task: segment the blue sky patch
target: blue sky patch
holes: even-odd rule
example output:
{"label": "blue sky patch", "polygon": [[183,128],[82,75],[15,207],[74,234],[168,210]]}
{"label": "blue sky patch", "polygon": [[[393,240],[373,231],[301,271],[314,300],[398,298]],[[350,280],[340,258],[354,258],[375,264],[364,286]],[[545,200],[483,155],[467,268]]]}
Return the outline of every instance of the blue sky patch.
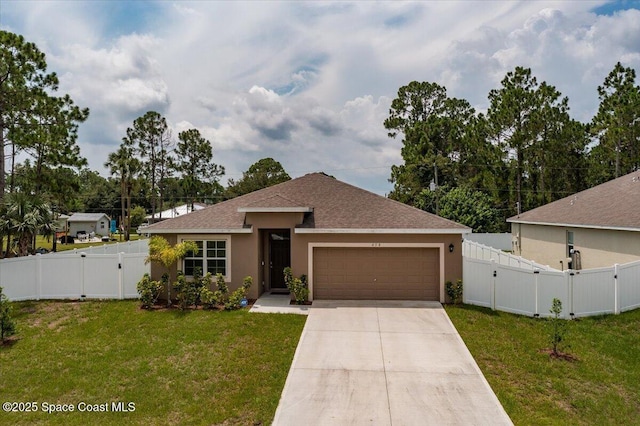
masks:
{"label": "blue sky patch", "polygon": [[640,9],[640,0],[621,0],[619,1],[612,1],[605,4],[597,7],[592,11],[598,15],[608,15],[610,16],[617,12],[632,9]]}

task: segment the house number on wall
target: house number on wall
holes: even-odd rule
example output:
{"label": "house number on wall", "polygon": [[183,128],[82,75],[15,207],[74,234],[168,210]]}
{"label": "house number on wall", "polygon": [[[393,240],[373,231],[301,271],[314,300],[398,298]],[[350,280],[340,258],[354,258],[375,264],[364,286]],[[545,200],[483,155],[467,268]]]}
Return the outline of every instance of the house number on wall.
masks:
{"label": "house number on wall", "polygon": [[382,245],[382,243],[373,243],[372,242],[371,247],[381,247]]}

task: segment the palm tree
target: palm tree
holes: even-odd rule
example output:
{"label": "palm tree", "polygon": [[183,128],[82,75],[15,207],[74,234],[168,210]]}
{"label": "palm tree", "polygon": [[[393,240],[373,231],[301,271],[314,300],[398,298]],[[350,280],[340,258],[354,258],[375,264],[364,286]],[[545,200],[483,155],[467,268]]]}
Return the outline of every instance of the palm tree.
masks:
{"label": "palm tree", "polygon": [[140,169],[140,164],[138,160],[133,157],[133,148],[124,141],[116,152],[110,153],[107,161],[104,165],[109,168],[111,175],[115,176],[120,181],[121,191],[121,221],[120,226],[125,230],[125,240],[128,241],[130,237],[131,194],[133,185],[133,179]]}
{"label": "palm tree", "polygon": [[3,218],[0,222],[0,231],[8,237],[6,255],[11,251],[12,244],[14,248],[17,256],[25,256],[29,254],[35,236],[39,234],[50,236],[55,233],[56,224],[51,207],[39,197],[21,193],[7,194],[3,208]]}
{"label": "palm tree", "polygon": [[[145,263],[153,262],[158,263],[164,267],[168,273],[171,267],[181,259],[183,259],[189,252],[198,253],[199,249],[197,244],[193,241],[183,241],[172,246],[166,239],[157,235],[153,235],[149,241],[149,254],[145,260]],[[167,292],[168,306],[171,302],[170,293],[170,281],[167,277],[166,283],[167,287]]]}

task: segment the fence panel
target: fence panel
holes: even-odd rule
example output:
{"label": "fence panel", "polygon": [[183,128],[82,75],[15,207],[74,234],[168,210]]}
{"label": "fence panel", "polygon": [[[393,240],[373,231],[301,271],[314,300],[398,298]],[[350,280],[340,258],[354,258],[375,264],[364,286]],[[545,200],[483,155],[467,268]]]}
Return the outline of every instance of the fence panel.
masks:
{"label": "fence panel", "polygon": [[31,300],[37,298],[38,288],[37,289],[38,277],[37,258],[35,256],[24,257],[11,259],[7,259],[0,261],[0,287],[3,287],[4,294],[11,300]]}
{"label": "fence panel", "polygon": [[618,292],[619,308],[621,312],[627,311],[640,307],[640,262],[634,262],[618,266],[617,277],[618,275]]}
{"label": "fence panel", "polygon": [[83,258],[83,295],[88,298],[111,299],[119,298],[119,279],[120,271],[118,267],[119,261],[119,254],[90,254]]}
{"label": "fence panel", "polygon": [[491,285],[493,278],[493,270],[492,263],[485,261],[472,259],[464,257],[463,260],[463,281],[464,285],[463,298],[464,303],[487,307],[491,307],[491,295],[492,289]]}
{"label": "fence panel", "polygon": [[150,264],[145,264],[144,259],[148,256],[144,253],[138,254],[130,254],[122,256],[123,286],[123,298],[138,298],[137,288],[137,284],[145,273],[150,273]]}
{"label": "fence panel", "polygon": [[132,253],[148,253],[148,239],[140,239],[140,240],[111,244],[105,244],[93,246],[88,246],[71,250],[61,251],[48,254],[53,256],[64,255],[71,255],[83,253],[88,254],[103,254]]}
{"label": "fence panel", "polygon": [[41,256],[41,269],[40,298],[45,299],[56,299],[79,298],[82,293],[82,286],[83,264],[81,256],[70,256],[58,257],[46,255]]}
{"label": "fence panel", "polygon": [[540,270],[537,275],[538,298],[537,301],[538,305],[537,312],[541,317],[548,317],[552,315],[550,312],[554,298],[559,299],[562,303],[564,317],[569,317],[570,311],[568,289],[568,274],[560,271],[546,271]]}
{"label": "fence panel", "polygon": [[572,289],[573,313],[577,316],[586,316],[615,313],[615,295],[614,268],[601,268],[577,271],[573,277]]}
{"label": "fence panel", "polygon": [[474,233],[470,234],[466,234],[464,237],[466,240],[481,244],[500,250],[512,250],[512,237],[511,233]]}
{"label": "fence panel", "polygon": [[532,271],[528,271],[517,268],[501,265],[496,266],[497,275],[495,287],[495,303],[496,309],[508,312],[532,316],[535,312],[535,300],[536,296],[535,287],[535,277]]}

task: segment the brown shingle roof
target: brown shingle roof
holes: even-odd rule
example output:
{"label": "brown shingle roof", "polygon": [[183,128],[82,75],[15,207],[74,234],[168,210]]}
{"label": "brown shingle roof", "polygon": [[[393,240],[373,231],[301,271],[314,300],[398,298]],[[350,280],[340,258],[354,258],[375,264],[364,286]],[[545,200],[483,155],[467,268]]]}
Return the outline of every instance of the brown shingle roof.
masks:
{"label": "brown shingle roof", "polygon": [[507,222],[574,226],[613,229],[626,229],[640,231],[640,172],[634,172],[629,174],[559,200],[510,218]]}
{"label": "brown shingle roof", "polygon": [[[462,233],[470,232],[469,228],[454,222],[372,193],[357,187],[345,183],[321,173],[313,173],[214,205],[187,215],[157,223],[146,228],[150,233],[159,232],[183,232],[187,230],[191,232],[215,230],[236,230],[245,228],[245,214],[237,209],[254,206],[267,207],[280,207],[303,206],[313,208],[313,213],[307,213],[302,227],[321,229],[348,229],[363,230],[367,229],[448,230],[458,230]],[[279,200],[285,205],[279,206],[273,203]]]}

